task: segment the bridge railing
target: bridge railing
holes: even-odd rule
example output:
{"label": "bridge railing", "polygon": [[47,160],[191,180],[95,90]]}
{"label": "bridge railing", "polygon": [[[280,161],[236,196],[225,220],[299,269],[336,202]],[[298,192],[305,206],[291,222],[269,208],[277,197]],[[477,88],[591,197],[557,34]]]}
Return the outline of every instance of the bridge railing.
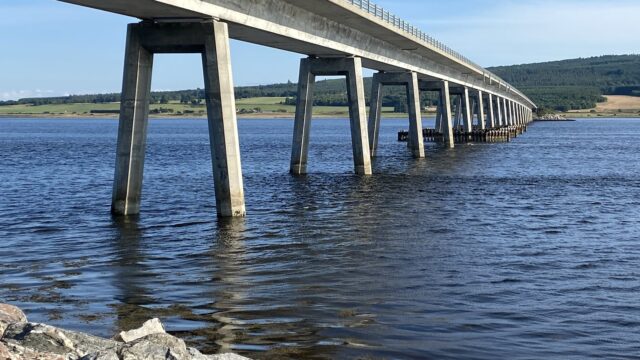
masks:
{"label": "bridge railing", "polygon": [[[351,4],[377,17],[399,29],[412,35],[420,39],[429,45],[443,52],[483,74],[485,78],[489,77],[494,82],[504,85],[507,84],[501,78],[483,68],[466,57],[450,48],[446,45],[435,39],[429,35],[381,7],[368,0],[344,0]],[[526,98],[522,93],[508,86],[507,90],[514,92]]]}

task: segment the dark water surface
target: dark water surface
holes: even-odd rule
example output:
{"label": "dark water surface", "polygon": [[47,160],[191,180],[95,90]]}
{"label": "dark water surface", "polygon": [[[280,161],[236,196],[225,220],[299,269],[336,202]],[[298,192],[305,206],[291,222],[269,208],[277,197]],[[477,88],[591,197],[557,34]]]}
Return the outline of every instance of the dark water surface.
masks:
{"label": "dark water surface", "polygon": [[106,336],[159,316],[170,331],[207,352],[232,350],[256,358],[533,359],[634,358],[640,353],[640,120],[590,120],[571,123],[537,123],[512,143],[465,145],[449,151],[429,145],[426,161],[411,160],[405,144],[395,142],[396,131],[407,127],[403,120],[383,121],[380,152],[371,178],[353,175],[348,122],[320,119],[312,125],[309,176],[295,177],[288,175],[292,122],[287,120],[255,120],[239,121],[248,217],[234,221],[217,221],[205,120],[151,120],[140,218],[122,221],[109,216],[117,123],[113,120],[0,120],[0,126],[0,300],[22,306],[32,320]]}

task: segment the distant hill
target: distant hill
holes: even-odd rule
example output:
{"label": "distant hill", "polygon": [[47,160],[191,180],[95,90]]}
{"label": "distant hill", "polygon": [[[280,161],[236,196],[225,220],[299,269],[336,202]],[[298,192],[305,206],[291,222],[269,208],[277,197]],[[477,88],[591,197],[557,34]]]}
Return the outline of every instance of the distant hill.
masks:
{"label": "distant hill", "polygon": [[[609,55],[598,57],[519,65],[494,67],[488,69],[519,89],[533,100],[540,108],[561,111],[595,108],[597,102],[607,101],[602,95],[623,95],[640,96],[640,55]],[[284,104],[294,105],[297,87],[296,83],[289,82],[277,84],[237,87],[235,93],[237,99],[259,97],[285,97]],[[38,98],[29,98],[12,101],[0,102],[1,105],[29,104],[38,105],[78,103],[103,103],[118,102],[121,94],[112,94],[74,95],[62,97]],[[317,81],[315,88],[314,104],[320,106],[346,106],[346,92],[345,81],[341,79]],[[203,102],[205,92],[201,89],[191,90],[152,92],[152,103],[165,103],[176,101],[187,104],[198,104]],[[392,107],[399,112],[406,112],[406,99],[402,87],[385,87],[383,105]],[[429,105],[436,103],[433,94],[422,94],[422,104]],[[365,77],[365,93],[368,101],[372,79]]]}
{"label": "distant hill", "polygon": [[604,56],[539,63],[487,68],[520,90],[532,99],[539,107],[564,111],[574,109],[586,109],[595,107],[596,102],[606,101],[601,95],[623,95],[640,96],[640,55],[610,55]]}

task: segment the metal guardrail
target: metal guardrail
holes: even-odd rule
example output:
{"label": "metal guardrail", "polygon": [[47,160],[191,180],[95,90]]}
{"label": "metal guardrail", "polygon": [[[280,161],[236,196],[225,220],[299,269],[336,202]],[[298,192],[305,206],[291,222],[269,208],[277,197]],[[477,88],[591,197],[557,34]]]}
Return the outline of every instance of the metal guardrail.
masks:
{"label": "metal guardrail", "polygon": [[515,93],[519,95],[524,99],[528,99],[525,95],[512,87],[498,76],[486,70],[466,57],[450,48],[444,44],[398,17],[379,6],[368,0],[344,0],[355,6],[369,13],[403,31],[421,40],[431,47],[441,51],[453,58],[454,58],[468,66],[483,74],[485,81],[488,77],[491,82],[497,82],[499,87],[503,87],[506,91]]}

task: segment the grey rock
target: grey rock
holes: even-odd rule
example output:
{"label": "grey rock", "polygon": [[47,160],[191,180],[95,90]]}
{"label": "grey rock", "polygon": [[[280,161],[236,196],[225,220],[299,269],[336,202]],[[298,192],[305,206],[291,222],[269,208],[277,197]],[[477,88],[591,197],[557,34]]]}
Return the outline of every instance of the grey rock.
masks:
{"label": "grey rock", "polygon": [[168,334],[151,334],[139,339],[124,345],[119,353],[121,360],[190,360],[190,355],[183,340],[179,339]]}
{"label": "grey rock", "polygon": [[116,338],[116,340],[120,340],[126,342],[126,343],[131,342],[151,334],[162,334],[166,333],[164,327],[158,318],[154,318],[147,321],[139,328],[127,331],[120,332]]}
{"label": "grey rock", "polygon": [[6,328],[2,341],[9,345],[15,345],[29,349],[38,352],[51,353],[60,355],[75,354],[75,347],[71,340],[64,334],[56,328],[47,325],[34,323],[13,323]]}
{"label": "grey rock", "polygon": [[0,343],[0,359],[5,360],[74,360],[77,358],[74,356],[67,356],[63,355],[44,352],[38,352],[18,345],[12,344]]}
{"label": "grey rock", "polygon": [[48,325],[35,323],[13,323],[6,329],[3,340],[5,343],[20,346],[38,352],[49,353],[63,355],[70,358],[78,358],[87,354],[102,351],[116,351],[122,345],[116,341],[104,339],[86,334],[59,329]]}
{"label": "grey rock", "polygon": [[120,360],[119,356],[115,350],[106,350],[104,351],[95,352],[84,356],[79,360]]}
{"label": "grey rock", "polygon": [[75,350],[78,355],[83,356],[87,354],[99,352],[117,352],[123,344],[113,340],[98,337],[87,334],[59,329],[74,345]]}
{"label": "grey rock", "polygon": [[250,360],[252,359],[237,354],[231,353],[226,353],[224,354],[210,355],[210,360]]}
{"label": "grey rock", "polygon": [[236,354],[230,353],[211,355],[204,355],[200,353],[197,349],[193,348],[188,348],[189,353],[191,357],[190,360],[252,360],[250,359]]}
{"label": "grey rock", "polygon": [[1,339],[6,328],[9,324],[20,322],[26,322],[27,318],[25,314],[18,308],[12,305],[0,303],[0,337]]}

